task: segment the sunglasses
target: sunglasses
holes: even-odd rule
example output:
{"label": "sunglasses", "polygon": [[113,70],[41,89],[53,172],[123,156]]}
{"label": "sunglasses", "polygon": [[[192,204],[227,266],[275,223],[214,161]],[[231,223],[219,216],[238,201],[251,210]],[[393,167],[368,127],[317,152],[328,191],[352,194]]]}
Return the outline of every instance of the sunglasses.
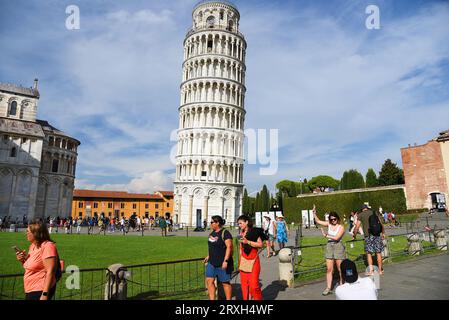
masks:
{"label": "sunglasses", "polygon": [[210,221],[211,224],[216,223],[218,222],[216,221]]}
{"label": "sunglasses", "polygon": [[330,219],[328,220],[332,222],[333,221],[337,221],[337,219],[333,218],[334,219]]}

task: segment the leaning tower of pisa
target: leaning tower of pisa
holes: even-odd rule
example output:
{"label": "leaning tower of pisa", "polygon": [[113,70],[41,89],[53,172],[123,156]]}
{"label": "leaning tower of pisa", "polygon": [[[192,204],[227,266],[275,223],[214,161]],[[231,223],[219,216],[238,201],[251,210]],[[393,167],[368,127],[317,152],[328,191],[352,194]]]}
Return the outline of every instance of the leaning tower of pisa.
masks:
{"label": "leaning tower of pisa", "polygon": [[209,222],[211,215],[220,215],[226,220],[226,224],[235,223],[242,210],[243,180],[243,169],[244,161],[243,154],[245,110],[244,106],[245,90],[245,57],[247,45],[243,35],[239,31],[240,14],[235,5],[226,1],[202,1],[193,8],[193,24],[184,41],[184,61],[182,67],[181,99],[179,110],[179,123],[176,165],[176,176],[174,184],[175,205],[174,212],[176,221],[195,227],[202,226],[204,220]]}

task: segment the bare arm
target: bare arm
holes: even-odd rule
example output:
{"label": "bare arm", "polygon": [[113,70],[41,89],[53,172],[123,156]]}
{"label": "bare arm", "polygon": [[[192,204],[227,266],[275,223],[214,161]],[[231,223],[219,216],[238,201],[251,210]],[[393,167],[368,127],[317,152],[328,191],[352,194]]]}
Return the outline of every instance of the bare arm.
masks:
{"label": "bare arm", "polygon": [[226,247],[225,260],[227,260],[231,257],[233,249],[233,246],[232,239],[228,239],[225,241]]}
{"label": "bare arm", "polygon": [[328,226],[329,224],[329,222],[320,220],[317,215],[315,205],[313,208],[313,213],[316,223],[323,226]]}
{"label": "bare arm", "polygon": [[338,241],[342,238],[345,232],[345,229],[342,227],[341,227],[338,232],[336,236],[334,237],[327,235],[326,237],[331,240]]}
{"label": "bare arm", "polygon": [[263,243],[260,237],[258,237],[257,241],[250,241],[245,238],[242,238],[242,243],[245,244],[249,244],[251,247],[256,248],[261,248],[263,247]]}
{"label": "bare arm", "polygon": [[359,221],[358,219],[357,221],[354,228],[353,233],[353,238],[355,238],[360,227],[361,223],[360,219]]}
{"label": "bare arm", "polygon": [[[44,282],[44,286],[43,291],[48,293],[52,286],[54,280],[57,267],[57,258],[55,257],[50,257],[45,259],[44,258],[43,262],[46,272],[46,274]],[[49,297],[41,296],[41,300],[47,300],[48,298]]]}

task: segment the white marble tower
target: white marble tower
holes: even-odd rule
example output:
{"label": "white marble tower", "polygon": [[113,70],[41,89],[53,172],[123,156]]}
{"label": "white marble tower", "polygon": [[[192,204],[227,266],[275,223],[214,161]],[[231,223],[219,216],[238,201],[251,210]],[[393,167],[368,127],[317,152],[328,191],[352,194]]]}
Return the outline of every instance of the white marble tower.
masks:
{"label": "white marble tower", "polygon": [[239,31],[239,23],[240,15],[235,5],[225,1],[202,1],[195,6],[192,14],[193,24],[184,41],[184,60],[182,68],[181,98],[179,114],[178,147],[176,161],[176,176],[174,185],[175,203],[175,218],[179,222],[192,226],[201,226],[204,220],[209,222],[211,215],[220,215],[226,220],[226,224],[233,224],[242,211],[243,181],[243,171],[244,161],[243,154],[245,110],[244,105],[245,91],[245,57],[247,45],[243,35]]}

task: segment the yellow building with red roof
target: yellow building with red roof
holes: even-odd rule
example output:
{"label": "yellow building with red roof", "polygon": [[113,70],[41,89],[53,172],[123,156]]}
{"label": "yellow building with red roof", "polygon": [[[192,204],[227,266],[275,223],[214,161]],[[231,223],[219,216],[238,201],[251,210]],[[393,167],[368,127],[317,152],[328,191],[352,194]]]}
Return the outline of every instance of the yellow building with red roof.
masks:
{"label": "yellow building with red roof", "polygon": [[129,218],[131,215],[135,214],[140,217],[151,217],[165,216],[172,217],[175,223],[177,223],[177,217],[173,217],[173,191],[158,191],[153,194],[147,193],[129,193],[125,191],[86,190],[75,189],[73,194],[72,207],[72,217],[100,217],[102,213],[106,217],[114,217],[118,218],[123,217]]}

